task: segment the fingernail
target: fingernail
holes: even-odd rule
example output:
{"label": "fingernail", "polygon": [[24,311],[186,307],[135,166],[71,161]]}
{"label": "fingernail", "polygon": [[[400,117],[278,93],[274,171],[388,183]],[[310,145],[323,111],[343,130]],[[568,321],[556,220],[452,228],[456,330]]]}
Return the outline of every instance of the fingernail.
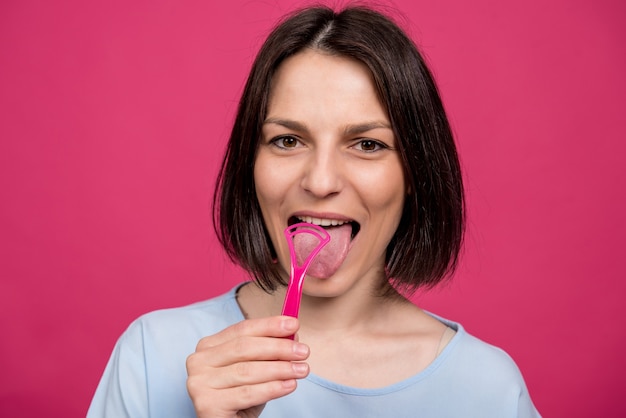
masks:
{"label": "fingernail", "polygon": [[300,355],[300,356],[304,356],[308,354],[308,346],[307,346],[304,344],[298,343],[294,343],[293,349],[294,353]]}
{"label": "fingernail", "polygon": [[294,331],[297,327],[297,320],[294,318],[284,318],[282,322],[282,328],[287,331]]}
{"label": "fingernail", "polygon": [[296,381],[293,379],[289,379],[291,380],[282,381],[282,386],[285,388],[292,388],[296,386]]}
{"label": "fingernail", "polygon": [[308,365],[305,363],[292,363],[292,366],[295,373],[300,376],[306,374],[308,370]]}

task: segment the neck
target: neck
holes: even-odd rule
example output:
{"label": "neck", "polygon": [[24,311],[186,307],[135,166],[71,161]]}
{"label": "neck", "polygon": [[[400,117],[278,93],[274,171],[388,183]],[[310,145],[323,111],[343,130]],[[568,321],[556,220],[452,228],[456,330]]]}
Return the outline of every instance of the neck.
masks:
{"label": "neck", "polygon": [[371,328],[385,311],[385,307],[391,302],[397,300],[395,295],[387,297],[381,295],[380,289],[364,286],[356,286],[348,291],[336,296],[327,296],[303,295],[300,308],[300,314],[301,328],[313,331],[322,330],[326,332],[336,331],[341,332],[348,330],[352,332],[358,331],[366,327]]}
{"label": "neck", "polygon": [[[373,329],[378,324],[384,324],[390,307],[407,302],[405,298],[392,289],[383,296],[381,288],[369,285],[364,281],[360,281],[350,289],[339,292],[335,295],[324,294],[312,285],[313,290],[302,295],[299,317],[301,324],[301,330],[306,330],[312,332],[323,331],[327,333],[357,332],[367,329]],[[257,318],[280,314],[286,291],[283,287],[270,294],[264,292],[253,282],[240,289],[238,297],[239,303],[248,318]]]}

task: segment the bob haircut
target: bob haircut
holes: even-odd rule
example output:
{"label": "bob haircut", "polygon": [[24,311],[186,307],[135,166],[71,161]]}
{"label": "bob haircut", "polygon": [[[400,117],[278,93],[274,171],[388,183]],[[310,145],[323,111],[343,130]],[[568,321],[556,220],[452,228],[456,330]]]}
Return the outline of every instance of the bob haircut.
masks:
{"label": "bob haircut", "polygon": [[328,54],[352,58],[366,65],[371,72],[380,101],[387,110],[403,166],[408,190],[400,223],[388,246],[386,256],[386,278],[380,290],[390,290],[389,285],[409,293],[421,287],[432,287],[451,274],[456,267],[464,233],[464,197],[460,166],[452,134],[445,111],[432,75],[414,44],[396,24],[383,14],[365,7],[349,7],[337,12],[325,6],[302,9],[287,17],[271,32],[257,55],[242,95],[213,196],[213,222],[218,238],[230,258],[252,274],[262,288],[269,292],[286,283],[281,275],[281,268],[275,261],[275,253],[264,224],[256,193],[253,173],[256,153],[263,123],[266,117],[268,98],[274,73],[285,59],[307,48]]}

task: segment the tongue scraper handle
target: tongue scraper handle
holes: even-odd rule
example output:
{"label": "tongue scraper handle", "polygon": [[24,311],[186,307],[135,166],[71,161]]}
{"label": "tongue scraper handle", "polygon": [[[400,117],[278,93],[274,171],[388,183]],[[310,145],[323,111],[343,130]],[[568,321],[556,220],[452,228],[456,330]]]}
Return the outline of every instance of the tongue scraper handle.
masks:
{"label": "tongue scraper handle", "polygon": [[[287,239],[290,252],[291,261],[290,278],[283,307],[282,314],[287,316],[298,317],[299,308],[302,292],[302,287],[306,272],[309,266],[315,257],[330,240],[330,236],[324,228],[310,223],[299,223],[290,226],[285,229],[284,233]],[[312,250],[304,261],[302,265],[298,265],[296,251],[293,242],[293,236],[302,233],[307,233],[315,236],[319,241],[318,245]]]}

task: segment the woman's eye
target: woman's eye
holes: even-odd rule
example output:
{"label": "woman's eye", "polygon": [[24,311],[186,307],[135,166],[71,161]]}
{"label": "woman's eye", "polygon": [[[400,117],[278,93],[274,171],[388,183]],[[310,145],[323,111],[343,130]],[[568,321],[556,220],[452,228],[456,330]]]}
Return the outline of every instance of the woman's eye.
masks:
{"label": "woman's eye", "polygon": [[295,148],[299,146],[299,142],[298,139],[292,136],[282,136],[284,137],[279,137],[272,140],[272,144],[282,149]]}
{"label": "woman's eye", "polygon": [[382,149],[387,148],[385,145],[377,141],[369,139],[366,139],[359,141],[354,147],[359,150],[365,152],[373,152],[378,151]]}

